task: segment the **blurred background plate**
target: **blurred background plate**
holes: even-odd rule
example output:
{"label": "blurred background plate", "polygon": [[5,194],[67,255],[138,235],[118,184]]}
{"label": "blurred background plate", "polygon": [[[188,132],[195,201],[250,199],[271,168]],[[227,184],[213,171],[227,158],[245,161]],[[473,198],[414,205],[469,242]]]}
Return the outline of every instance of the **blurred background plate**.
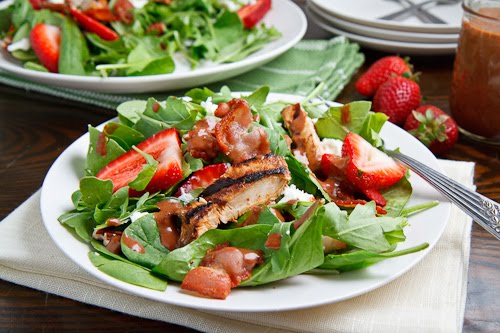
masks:
{"label": "blurred background plate", "polygon": [[408,55],[430,55],[453,54],[457,48],[457,43],[447,43],[443,44],[429,43],[417,43],[403,42],[364,36],[348,32],[331,26],[329,23],[314,12],[308,9],[308,15],[321,28],[335,35],[344,36],[350,40],[356,42],[365,47],[391,53],[402,53]]}
{"label": "blurred background plate", "polygon": [[[253,69],[274,59],[288,50],[301,40],[307,30],[307,20],[301,9],[290,0],[273,0],[272,8],[262,21],[267,25],[273,26],[282,34],[280,38],[270,43],[260,50],[244,59],[233,63],[222,64],[211,67],[199,68],[192,71],[157,75],[130,77],[110,77],[106,78],[48,73],[40,72],[23,68],[20,62],[13,58],[7,51],[0,49],[0,68],[8,72],[28,80],[53,86],[102,92],[117,93],[140,93],[181,89],[199,86],[233,77]],[[13,1],[0,2],[0,8],[7,6]]]}
{"label": "blurred background plate", "polygon": [[[392,21],[378,19],[381,17],[398,11],[404,8],[401,0],[309,0],[323,11],[329,14],[344,20],[368,26],[401,31],[431,33],[440,33],[449,34],[458,33],[460,29],[463,12],[461,5],[461,1],[457,0],[454,5],[434,5],[426,10],[448,23],[446,24],[435,24],[423,23],[415,17],[411,16],[402,21]],[[411,0],[416,4],[422,3],[429,0]]]}
{"label": "blurred background plate", "polygon": [[457,43],[459,34],[457,33],[449,34],[412,32],[389,29],[378,28],[344,20],[338,17],[333,16],[322,10],[311,1],[308,1],[307,6],[313,13],[322,18],[332,26],[348,32],[363,36],[377,38],[381,38],[389,40],[405,42],[430,43]]}

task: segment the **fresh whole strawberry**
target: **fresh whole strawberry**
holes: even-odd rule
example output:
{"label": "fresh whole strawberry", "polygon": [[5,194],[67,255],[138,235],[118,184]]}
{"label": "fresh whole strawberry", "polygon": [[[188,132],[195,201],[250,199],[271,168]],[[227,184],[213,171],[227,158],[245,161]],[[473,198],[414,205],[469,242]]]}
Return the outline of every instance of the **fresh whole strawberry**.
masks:
{"label": "fresh whole strawberry", "polygon": [[391,186],[400,180],[405,175],[405,168],[383,152],[374,147],[359,135],[351,132],[347,134],[342,147],[342,156],[350,158],[345,168],[346,178],[350,181],[364,193],[372,197],[376,197],[377,193],[373,190],[383,189]]}
{"label": "fresh whole strawberry", "polygon": [[391,122],[401,126],[405,121],[409,114],[421,104],[421,93],[419,85],[414,81],[410,79],[398,76],[391,78],[380,86],[375,95],[373,101],[373,110],[377,112],[381,112],[386,114]]}
{"label": "fresh whole strawberry", "polygon": [[432,105],[422,105],[414,111],[408,116],[404,125],[404,128],[426,145],[434,154],[441,154],[449,150],[454,145],[458,138],[458,127],[454,120],[442,110]]}
{"label": "fresh whole strawberry", "polygon": [[357,81],[355,85],[356,90],[361,94],[369,97],[373,96],[381,85],[392,77],[395,76],[400,76],[406,73],[410,76],[412,69],[410,64],[403,58],[396,56],[386,56],[373,63],[368,69]]}
{"label": "fresh whole strawberry", "polygon": [[61,31],[59,27],[47,24],[39,23],[34,27],[30,33],[30,42],[33,50],[43,66],[45,66],[50,72],[57,73],[58,71],[58,64],[60,51],[61,35]]}

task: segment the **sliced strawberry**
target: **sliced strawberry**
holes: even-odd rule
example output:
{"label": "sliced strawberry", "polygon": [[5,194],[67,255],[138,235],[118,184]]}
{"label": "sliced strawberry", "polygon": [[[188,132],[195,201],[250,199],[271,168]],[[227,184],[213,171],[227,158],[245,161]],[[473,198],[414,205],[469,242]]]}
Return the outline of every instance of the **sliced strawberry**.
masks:
{"label": "sliced strawberry", "polygon": [[345,170],[347,178],[356,186],[361,190],[372,189],[379,189],[386,188],[394,184],[404,176],[405,172],[405,168],[387,155],[374,147],[360,136],[351,132],[345,138],[342,150],[342,156],[350,158]]}
{"label": "sliced strawberry", "polygon": [[175,196],[178,197],[185,193],[190,193],[190,192],[199,188],[206,188],[212,184],[224,174],[229,167],[229,164],[223,163],[217,164],[209,165],[200,170],[197,171],[190,176],[182,185],[176,192]]}
{"label": "sliced strawberry", "polygon": [[58,64],[60,51],[61,35],[61,31],[59,27],[47,24],[39,23],[34,27],[30,33],[30,40],[31,46],[40,61],[50,72],[57,73],[58,71]]}
{"label": "sliced strawberry", "polygon": [[331,154],[323,154],[320,164],[321,170],[325,176],[331,176],[343,179],[345,175],[345,168],[349,160],[350,159],[346,157],[342,157]]}
{"label": "sliced strawberry", "polygon": [[385,199],[382,195],[377,189],[372,188],[370,189],[363,189],[362,192],[370,199],[374,201],[375,201],[376,204],[383,207],[387,203]]}
{"label": "sliced strawberry", "polygon": [[107,8],[92,8],[86,9],[83,13],[88,16],[98,21],[103,22],[109,22],[116,21],[118,18],[114,15],[110,9],[106,7]]}
{"label": "sliced strawberry", "polygon": [[[154,135],[137,145],[139,150],[150,155],[159,162],[156,172],[144,191],[154,192],[166,190],[182,179],[182,173],[181,166],[182,154],[180,146],[180,142],[176,129],[167,129]],[[135,150],[131,150],[111,162],[98,173],[96,177],[102,179],[109,179],[113,181],[114,191],[126,186],[137,177],[146,161],[140,153]]]}
{"label": "sliced strawberry", "polygon": [[271,8],[271,0],[257,0],[255,3],[243,6],[237,12],[238,15],[243,23],[245,28],[249,29],[255,26],[267,13]]}
{"label": "sliced strawberry", "polygon": [[96,34],[100,37],[105,40],[112,41],[119,39],[119,35],[114,31],[98,21],[89,16],[88,16],[76,9],[69,8],[70,13],[83,28],[88,31]]}

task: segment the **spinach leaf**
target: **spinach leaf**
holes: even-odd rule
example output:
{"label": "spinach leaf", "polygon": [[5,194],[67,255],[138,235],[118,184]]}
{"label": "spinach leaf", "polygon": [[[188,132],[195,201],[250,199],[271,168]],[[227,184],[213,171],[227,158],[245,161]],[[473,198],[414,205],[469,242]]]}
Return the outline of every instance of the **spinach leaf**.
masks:
{"label": "spinach leaf", "polygon": [[[323,223],[323,234],[342,241],[352,246],[372,252],[380,253],[390,250],[393,244],[401,235],[403,226],[406,224],[406,219],[401,217],[379,217],[376,215],[375,202],[372,201],[364,205],[357,205],[348,217],[347,212],[339,209],[334,203],[330,203],[324,206]],[[385,233],[389,234],[387,239]]]}
{"label": "spinach leaf", "polygon": [[398,251],[378,253],[365,250],[357,250],[350,252],[339,254],[329,254],[325,256],[324,263],[317,268],[321,269],[334,270],[338,272],[342,272],[365,268],[381,261],[391,258],[417,252],[423,250],[430,245],[426,243],[421,244],[421,245]]}
{"label": "spinach leaf", "polygon": [[[162,245],[157,224],[153,214],[148,214],[131,223],[124,231],[121,242],[121,248],[124,255],[131,261],[148,268],[152,268],[158,264],[170,251]],[[130,248],[128,242],[137,243],[141,247],[141,251],[135,251],[138,249]]]}
{"label": "spinach leaf", "polygon": [[113,140],[117,143],[126,151],[130,150],[133,146],[138,144],[146,139],[143,134],[136,130],[126,125],[119,123],[114,122],[110,122],[105,125],[103,132],[106,136],[108,138]]}
{"label": "spinach leaf", "polygon": [[89,258],[93,265],[103,272],[121,281],[135,285],[140,286],[159,291],[165,291],[168,282],[154,275],[148,270],[111,257],[100,253],[93,252],[89,252]]}
{"label": "spinach leaf", "polygon": [[86,75],[84,64],[85,58],[88,54],[87,46],[83,36],[77,24],[68,18],[63,21],[62,29],[59,62],[59,73],[73,75]]}
{"label": "spinach leaf", "polygon": [[[85,171],[86,175],[94,175],[111,162],[126,152],[115,140],[109,138],[103,133],[91,126],[89,126],[89,146],[85,163]],[[104,152],[103,146],[106,148]]]}
{"label": "spinach leaf", "polygon": [[401,216],[404,208],[411,196],[412,192],[412,188],[411,184],[405,176],[402,179],[392,186],[386,189],[380,190],[380,192],[384,198],[387,202],[384,208],[387,212],[387,216],[392,216],[394,217]]}
{"label": "spinach leaf", "polygon": [[[287,244],[281,244],[280,250],[271,255],[271,259],[255,269],[250,278],[241,283],[242,286],[254,286],[280,280],[306,272],[322,264],[324,259],[322,240],[322,217],[321,219],[322,210],[318,209],[318,205],[314,205],[309,209],[313,210],[310,217],[299,227],[288,241],[281,239]],[[285,254],[281,248],[285,246],[288,248]],[[278,265],[279,269],[274,266]]]}

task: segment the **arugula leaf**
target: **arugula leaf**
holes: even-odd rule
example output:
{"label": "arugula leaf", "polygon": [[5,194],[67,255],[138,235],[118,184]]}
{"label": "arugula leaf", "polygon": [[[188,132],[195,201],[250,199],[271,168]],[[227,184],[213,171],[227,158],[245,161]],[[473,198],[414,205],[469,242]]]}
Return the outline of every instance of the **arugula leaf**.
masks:
{"label": "arugula leaf", "polygon": [[59,222],[75,230],[78,237],[87,242],[91,242],[92,236],[93,228],[95,224],[92,220],[92,213],[89,211],[80,212],[75,210],[62,214],[58,219]]}
{"label": "arugula leaf", "polygon": [[119,123],[113,122],[109,122],[104,126],[103,132],[107,138],[111,139],[118,143],[125,151],[131,150],[133,146],[138,144],[146,139],[143,134],[136,130],[126,125]]}
{"label": "arugula leaf", "polygon": [[158,166],[159,162],[155,160],[152,156],[146,153],[141,151],[141,150],[134,146],[133,149],[143,156],[145,158],[146,162],[143,167],[139,174],[137,175],[135,179],[131,181],[128,185],[133,189],[137,191],[143,191],[147,186],[155,174]]}
{"label": "arugula leaf", "polygon": [[308,193],[315,195],[322,195],[326,200],[331,201],[331,199],[329,195],[323,188],[316,177],[314,175],[306,166],[298,161],[293,155],[290,154],[285,157],[292,178],[291,183],[296,185],[296,187]]}

